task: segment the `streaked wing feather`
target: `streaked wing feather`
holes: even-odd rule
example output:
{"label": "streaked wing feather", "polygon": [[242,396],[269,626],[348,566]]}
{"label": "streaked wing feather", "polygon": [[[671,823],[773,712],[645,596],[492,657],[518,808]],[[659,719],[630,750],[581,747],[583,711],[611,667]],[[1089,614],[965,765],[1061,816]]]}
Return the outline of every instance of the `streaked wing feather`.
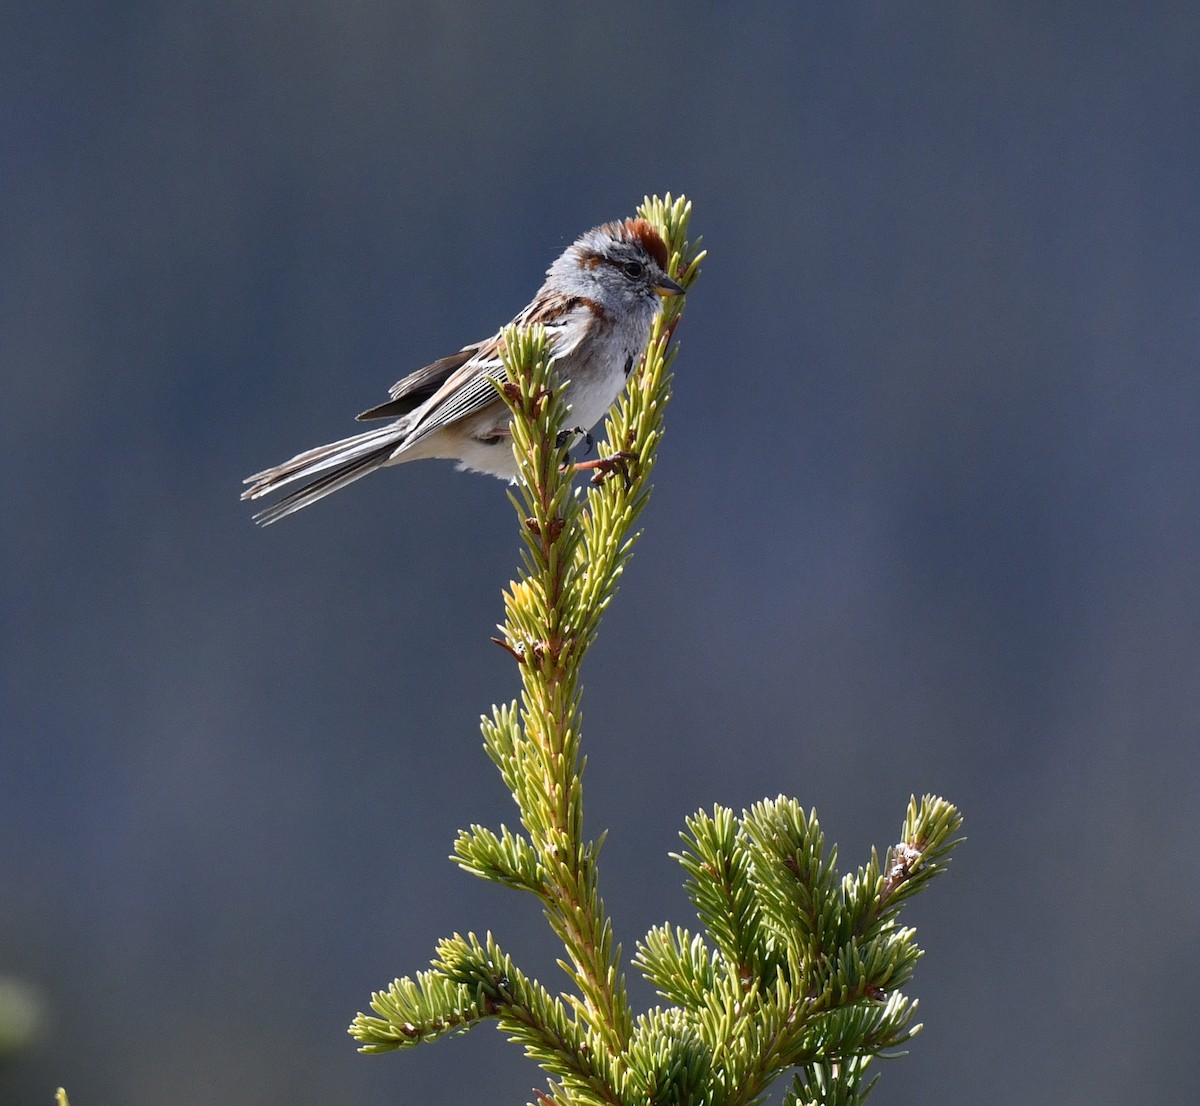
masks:
{"label": "streaked wing feather", "polygon": [[446,380],[426,412],[414,426],[406,441],[411,443],[445,426],[476,413],[499,399],[492,381],[504,381],[506,373],[503,363],[497,356],[486,361],[474,360],[465,365]]}
{"label": "streaked wing feather", "polygon": [[[498,352],[500,334],[477,345],[475,355],[452,372],[428,400],[428,408],[412,429],[405,443],[410,444],[452,423],[471,416],[498,400],[492,381],[503,381],[507,373]],[[586,303],[569,303],[565,310],[557,309],[549,316],[536,311],[527,310],[517,317],[516,323],[524,327],[541,321],[545,327],[550,348],[556,358],[567,356],[576,348],[586,333],[592,312]]]}
{"label": "streaked wing feather", "polygon": [[367,410],[356,416],[359,421],[387,418],[397,418],[407,414],[428,400],[445,382],[454,371],[460,368],[479,352],[484,343],[480,342],[471,345],[456,353],[440,359],[415,371],[399,381],[389,389],[390,400]]}

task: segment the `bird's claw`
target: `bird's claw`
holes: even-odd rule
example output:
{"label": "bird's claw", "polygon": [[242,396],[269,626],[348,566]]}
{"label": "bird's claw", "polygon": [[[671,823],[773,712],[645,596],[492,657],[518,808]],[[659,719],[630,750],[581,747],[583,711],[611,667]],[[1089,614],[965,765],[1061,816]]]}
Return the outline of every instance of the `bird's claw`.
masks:
{"label": "bird's claw", "polygon": [[607,457],[598,459],[575,468],[590,468],[595,470],[589,482],[594,485],[600,485],[611,475],[615,472],[620,474],[624,482],[625,487],[628,491],[632,484],[632,479],[629,469],[629,462],[636,460],[639,455],[634,451],[618,451]]}
{"label": "bird's claw", "polygon": [[584,456],[588,455],[593,449],[595,440],[592,434],[584,427],[577,426],[561,430],[556,437],[556,448],[562,449],[567,447],[577,437],[582,436],[585,446]]}

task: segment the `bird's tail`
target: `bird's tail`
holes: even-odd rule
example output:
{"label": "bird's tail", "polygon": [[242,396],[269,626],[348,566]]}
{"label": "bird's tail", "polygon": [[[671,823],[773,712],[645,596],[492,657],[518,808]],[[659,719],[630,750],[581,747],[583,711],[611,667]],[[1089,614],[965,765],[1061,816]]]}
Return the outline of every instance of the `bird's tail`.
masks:
{"label": "bird's tail", "polygon": [[372,472],[386,464],[405,437],[405,432],[394,423],[304,452],[281,464],[248,477],[244,482],[249,486],[241,495],[242,500],[255,500],[295,482],[317,476],[318,478],[293,491],[274,504],[256,514],[253,519],[261,525],[268,525],[293,513]]}

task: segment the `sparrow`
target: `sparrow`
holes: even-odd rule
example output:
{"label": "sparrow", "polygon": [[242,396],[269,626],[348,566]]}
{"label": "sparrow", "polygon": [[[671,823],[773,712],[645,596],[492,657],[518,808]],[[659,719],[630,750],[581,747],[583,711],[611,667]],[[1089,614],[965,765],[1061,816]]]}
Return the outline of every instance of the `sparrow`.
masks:
{"label": "sparrow", "polygon": [[[510,413],[493,384],[506,379],[499,332],[417,370],[393,385],[388,400],[357,415],[358,420],[389,420],[385,425],[304,452],[283,463],[248,477],[242,499],[256,500],[295,483],[305,482],[253,517],[262,526],[278,521],[380,468],[423,458],[456,459],[459,469],[486,473],[512,481],[518,472],[511,445]],[[662,237],[647,220],[636,218],[605,223],[582,234],[548,268],[545,280],[530,303],[512,321],[521,328],[542,324],[570,408],[571,434],[585,433],[605,415],[620,393],[646,345],[663,297],[683,295],[685,289],[668,275],[669,255]]]}

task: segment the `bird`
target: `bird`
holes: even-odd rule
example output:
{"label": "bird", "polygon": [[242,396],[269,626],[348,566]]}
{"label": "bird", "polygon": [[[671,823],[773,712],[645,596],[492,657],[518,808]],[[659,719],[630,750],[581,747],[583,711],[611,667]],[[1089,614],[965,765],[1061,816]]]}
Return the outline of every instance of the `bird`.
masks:
{"label": "bird", "polygon": [[[390,420],[384,425],[307,451],[246,478],[242,500],[256,500],[302,481],[301,485],[253,516],[260,525],[269,525],[386,466],[427,458],[455,459],[458,468],[515,480],[518,471],[511,446],[510,413],[493,382],[505,381],[501,331],[420,368],[391,386],[388,400],[357,415],[359,421]],[[583,233],[551,264],[537,293],[512,321],[521,329],[541,324],[568,403],[572,434],[585,433],[604,416],[621,392],[648,341],[653,323],[665,297],[684,295],[685,289],[668,274],[669,254],[661,234],[643,217],[603,223]]]}

